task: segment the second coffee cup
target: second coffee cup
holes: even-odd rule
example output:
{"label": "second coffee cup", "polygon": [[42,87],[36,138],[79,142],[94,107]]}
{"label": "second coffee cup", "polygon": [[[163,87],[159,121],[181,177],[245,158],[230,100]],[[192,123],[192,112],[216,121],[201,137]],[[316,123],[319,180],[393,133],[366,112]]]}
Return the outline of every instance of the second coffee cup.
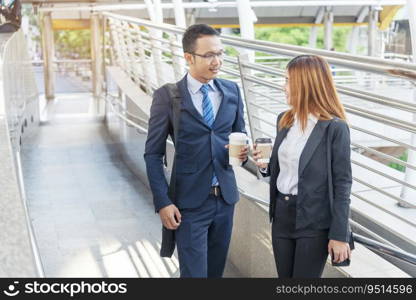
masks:
{"label": "second coffee cup", "polygon": [[259,151],[262,158],[258,159],[258,162],[263,163],[269,163],[272,150],[272,140],[269,138],[258,138],[254,141],[257,145],[256,149]]}

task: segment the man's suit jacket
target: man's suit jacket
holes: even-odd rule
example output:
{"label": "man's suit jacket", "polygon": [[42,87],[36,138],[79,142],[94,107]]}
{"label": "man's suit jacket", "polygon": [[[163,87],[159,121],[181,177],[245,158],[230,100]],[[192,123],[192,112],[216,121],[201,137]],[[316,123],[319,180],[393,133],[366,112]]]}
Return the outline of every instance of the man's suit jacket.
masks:
{"label": "man's suit jacket", "polygon": [[[228,137],[231,132],[245,132],[243,103],[238,86],[233,82],[222,79],[214,79],[214,83],[222,95],[221,103],[214,122],[211,129],[206,123],[194,106],[187,85],[186,75],[178,84],[179,90],[182,97],[179,132],[177,142],[175,146],[176,156],[176,176],[175,205],[182,209],[199,207],[209,195],[214,170],[219,182],[224,200],[230,204],[237,202],[239,198],[234,172],[229,164],[228,151],[225,147],[228,142]],[[154,92],[144,156],[149,182],[153,195],[153,199],[156,211],[172,203],[168,195],[168,184],[164,175],[162,160],[166,150],[166,140],[169,135],[173,136],[172,119],[172,102],[166,89],[160,88]]]}
{"label": "man's suit jacket", "polygon": [[[315,126],[301,154],[298,173],[299,178],[298,185],[298,193],[296,211],[296,229],[308,228],[317,229],[329,229],[328,239],[349,242],[350,234],[348,221],[350,210],[350,196],[352,181],[352,177],[350,153],[350,135],[347,123],[337,118],[330,120],[319,120]],[[289,129],[284,128],[276,131],[277,133],[268,170],[263,176],[270,176],[270,202],[269,213],[270,221],[273,222],[277,192],[276,181],[280,172],[278,157],[278,150]],[[332,178],[334,198],[332,212],[331,210],[328,187],[327,151],[331,151],[332,163]],[[284,113],[284,112],[278,116],[277,125]],[[327,149],[327,145],[331,145],[331,149]],[[326,143],[330,138],[330,144]]]}

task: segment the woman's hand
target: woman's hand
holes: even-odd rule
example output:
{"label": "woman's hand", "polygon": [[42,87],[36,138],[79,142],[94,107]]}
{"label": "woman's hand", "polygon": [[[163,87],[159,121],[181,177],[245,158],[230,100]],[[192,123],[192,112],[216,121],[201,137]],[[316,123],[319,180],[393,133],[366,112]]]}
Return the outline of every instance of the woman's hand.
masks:
{"label": "woman's hand", "polygon": [[267,168],[268,164],[266,163],[259,163],[258,160],[262,158],[261,152],[260,150],[256,150],[257,146],[257,144],[253,144],[254,151],[252,152],[253,158],[255,162],[256,165],[260,168]]}
{"label": "woman's hand", "polygon": [[332,260],[336,263],[340,263],[347,259],[351,257],[351,250],[348,243],[335,240],[330,240],[328,244],[328,252],[330,256],[331,254]]}

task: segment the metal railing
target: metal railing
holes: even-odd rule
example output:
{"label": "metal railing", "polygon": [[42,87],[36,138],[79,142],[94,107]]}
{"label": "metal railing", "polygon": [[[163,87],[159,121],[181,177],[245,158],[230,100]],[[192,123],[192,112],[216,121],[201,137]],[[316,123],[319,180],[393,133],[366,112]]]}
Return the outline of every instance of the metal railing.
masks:
{"label": "metal railing", "polygon": [[0,34],[0,133],[2,137],[0,151],[1,161],[0,182],[2,193],[0,200],[2,208],[1,217],[3,232],[1,237],[2,249],[0,254],[2,258],[1,273],[3,277],[32,277],[36,276],[43,277],[43,269],[31,221],[28,212],[26,195],[24,187],[20,155],[22,137],[28,128],[36,126],[39,116],[38,92],[35,79],[22,30],[19,30],[12,35]]}
{"label": "metal railing", "polygon": [[[364,78],[363,83],[350,85],[340,84],[343,76],[338,76],[336,86],[348,115],[352,137],[352,146],[355,155],[352,161],[354,168],[354,184],[360,184],[379,196],[370,197],[363,195],[358,191],[351,193],[359,201],[363,201],[404,223],[412,230],[416,228],[416,224],[409,215],[403,216],[383,206],[376,198],[381,195],[399,204],[415,208],[416,202],[404,198],[396,193],[389,192],[386,187],[396,186],[402,189],[410,189],[416,192],[416,183],[406,182],[402,172],[381,165],[369,156],[377,157],[377,160],[386,160],[416,171],[416,165],[412,162],[405,162],[392,155],[384,153],[366,144],[365,140],[369,139],[383,145],[405,148],[409,151],[414,151],[416,146],[411,143],[411,136],[416,133],[416,124],[411,118],[416,112],[415,104],[408,100],[416,79],[416,65],[406,62],[385,60],[379,58],[369,57],[255,40],[249,40],[231,36],[221,36],[223,44],[245,52],[256,51],[277,56],[280,62],[287,62],[293,57],[300,54],[313,54],[323,56],[329,63],[350,71],[347,76],[349,81],[352,74],[359,81]],[[167,24],[156,24],[149,21],[108,13],[103,13],[106,25],[105,40],[106,63],[118,66],[149,95],[164,83],[177,81],[184,76],[186,68],[181,46],[178,42],[185,29]],[[221,77],[235,81],[242,88],[245,101],[245,117],[251,140],[263,136],[274,137],[276,133],[276,115],[288,108],[283,94],[283,77],[286,71],[260,62],[266,58],[252,60],[248,54],[241,54],[237,57],[225,56]],[[402,93],[388,93],[388,84],[390,79],[394,79],[403,88]],[[390,184],[381,185],[372,181],[375,176]],[[414,244],[416,250],[416,240]]]}

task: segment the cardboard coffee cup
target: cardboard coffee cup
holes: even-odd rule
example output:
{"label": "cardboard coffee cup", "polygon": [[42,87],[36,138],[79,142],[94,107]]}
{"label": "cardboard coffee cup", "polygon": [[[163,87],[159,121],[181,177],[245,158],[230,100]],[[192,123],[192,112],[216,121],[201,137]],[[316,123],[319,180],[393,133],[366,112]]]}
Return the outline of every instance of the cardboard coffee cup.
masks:
{"label": "cardboard coffee cup", "polygon": [[234,132],[229,135],[229,164],[235,166],[241,166],[242,164],[241,160],[238,158],[239,154],[243,148],[247,145],[247,135],[244,133],[238,132]]}
{"label": "cardboard coffee cup", "polygon": [[261,163],[269,163],[272,150],[272,140],[269,138],[258,138],[254,141],[257,145],[256,149],[259,151],[262,158],[258,159],[258,162]]}

